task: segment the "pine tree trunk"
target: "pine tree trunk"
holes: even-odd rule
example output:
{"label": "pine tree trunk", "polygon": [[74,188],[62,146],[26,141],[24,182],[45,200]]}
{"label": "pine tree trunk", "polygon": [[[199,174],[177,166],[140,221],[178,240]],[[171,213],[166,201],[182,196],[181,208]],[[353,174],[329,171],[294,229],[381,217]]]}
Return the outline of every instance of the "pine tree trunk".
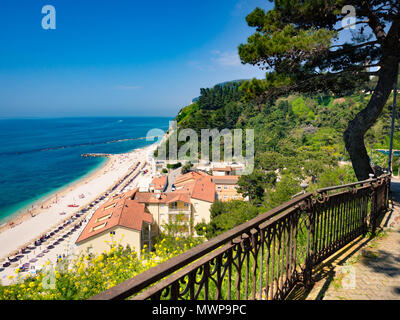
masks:
{"label": "pine tree trunk", "polygon": [[381,67],[379,75],[379,80],[372,96],[367,106],[355,116],[354,120],[350,121],[344,135],[344,140],[346,148],[349,153],[353,166],[356,175],[358,180],[366,180],[373,171],[370,165],[370,159],[364,144],[364,136],[366,132],[375,122],[381,113],[392,91],[396,76],[396,66],[399,62],[399,36],[391,38],[391,43],[386,43],[381,61]]}

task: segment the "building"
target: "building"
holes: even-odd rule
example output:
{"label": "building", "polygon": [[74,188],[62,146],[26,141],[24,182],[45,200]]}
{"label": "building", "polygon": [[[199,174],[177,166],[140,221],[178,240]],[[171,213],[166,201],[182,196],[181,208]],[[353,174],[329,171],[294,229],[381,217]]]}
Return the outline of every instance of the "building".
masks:
{"label": "building", "polygon": [[230,175],[232,170],[230,166],[225,166],[227,167],[216,167],[212,168],[212,175],[215,176],[226,176]]}
{"label": "building", "polygon": [[239,177],[240,176],[213,176],[211,181],[215,184],[216,196],[216,200],[222,201],[223,202],[233,200],[243,200],[243,198],[241,194],[237,192],[238,184],[237,184]]}
{"label": "building", "polygon": [[[189,195],[176,192],[161,193],[141,192],[137,192],[134,197],[135,201],[144,205],[147,210],[152,214],[154,221],[152,232],[152,237],[158,236],[162,230],[162,226],[167,223],[172,221],[176,221],[176,215],[183,215],[184,221],[189,222],[192,217],[191,203]],[[190,227],[184,231],[189,233],[191,232]]]}
{"label": "building", "polygon": [[210,209],[215,200],[215,184],[212,182],[211,177],[206,174],[201,172],[199,177],[193,181],[186,182],[179,190],[175,191],[189,194],[191,200],[192,208],[192,213],[193,221],[194,225],[201,222],[209,223],[211,218],[210,217]]}
{"label": "building", "polygon": [[164,168],[166,168],[166,161],[155,161],[153,157],[152,168],[152,172],[155,172],[160,171]]}
{"label": "building", "polygon": [[232,163],[228,165],[221,166],[221,164],[220,163],[218,167],[216,166],[211,168],[212,174],[214,176],[236,176],[240,175],[244,172],[245,166],[242,164]]}
{"label": "building", "polygon": [[163,177],[158,177],[153,179],[149,186],[149,191],[152,192],[158,193],[166,191],[168,180],[167,176],[161,176]]}
{"label": "building", "polygon": [[212,182],[211,177],[204,173],[190,172],[177,178],[175,182],[176,190],[172,192],[150,193],[152,192],[136,192],[134,196],[134,200],[145,205],[146,209],[152,214],[154,219],[153,230],[153,236],[157,236],[163,229],[163,225],[172,221],[176,221],[176,215],[182,214],[186,228],[182,228],[183,233],[189,233],[194,234],[193,226],[201,222],[210,223],[210,208],[215,199],[215,184]]}
{"label": "building", "polygon": [[191,183],[203,177],[208,176],[208,174],[202,171],[191,171],[187,173],[179,176],[176,179],[174,183],[176,190],[179,190],[183,188],[185,184]]}
{"label": "building", "polygon": [[151,234],[150,232],[153,219],[152,215],[146,210],[145,205],[132,200],[132,196],[136,193],[137,189],[133,191],[111,198],[95,212],[78,238],[76,242],[79,252],[84,253],[90,252],[98,255],[109,250],[112,241],[125,247],[128,245],[139,254],[145,244],[151,247]]}

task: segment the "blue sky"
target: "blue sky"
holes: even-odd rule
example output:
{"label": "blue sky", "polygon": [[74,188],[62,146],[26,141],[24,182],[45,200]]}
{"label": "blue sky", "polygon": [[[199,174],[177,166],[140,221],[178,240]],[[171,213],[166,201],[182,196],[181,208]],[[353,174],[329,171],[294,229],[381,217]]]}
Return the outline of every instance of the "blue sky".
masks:
{"label": "blue sky", "polygon": [[[255,67],[242,65],[237,55],[237,48],[254,30],[246,25],[245,16],[257,6],[267,8],[272,6],[267,0],[171,0],[167,1],[105,0],[0,0],[0,117],[60,117],[83,116],[173,116],[199,94],[200,88],[212,86],[217,83],[229,80],[264,77],[264,73]],[[44,30],[41,25],[43,16],[42,7],[48,4],[56,8],[56,30]]]}

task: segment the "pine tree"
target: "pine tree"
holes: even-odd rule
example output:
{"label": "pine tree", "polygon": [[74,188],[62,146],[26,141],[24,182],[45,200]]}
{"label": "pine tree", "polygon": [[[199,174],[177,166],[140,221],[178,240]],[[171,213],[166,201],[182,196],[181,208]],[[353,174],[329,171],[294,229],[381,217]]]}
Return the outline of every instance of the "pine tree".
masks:
{"label": "pine tree", "polygon": [[[266,12],[258,7],[246,18],[248,25],[256,28],[256,32],[248,38],[248,43],[239,45],[239,54],[243,63],[255,65],[268,71],[265,80],[251,80],[242,85],[247,98],[265,99],[293,92],[313,93],[326,92],[343,95],[369,82],[371,76],[375,76],[377,81],[370,100],[366,107],[349,122],[343,137],[358,180],[367,179],[372,170],[364,141],[364,135],[375,122],[381,113],[392,91],[400,58],[400,0],[274,0],[274,9]],[[341,35],[354,27],[350,41],[343,42]],[[348,20],[354,12],[354,21]],[[378,70],[370,70],[378,66]]]}

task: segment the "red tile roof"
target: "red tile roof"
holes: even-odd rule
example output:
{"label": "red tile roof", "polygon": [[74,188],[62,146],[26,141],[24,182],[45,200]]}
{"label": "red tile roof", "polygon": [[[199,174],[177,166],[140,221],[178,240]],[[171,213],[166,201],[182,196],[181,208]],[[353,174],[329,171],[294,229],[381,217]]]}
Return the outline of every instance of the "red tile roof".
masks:
{"label": "red tile roof", "polygon": [[[111,229],[112,227],[120,226],[139,231],[143,230],[142,229],[143,222],[152,223],[153,219],[150,213],[145,212],[145,206],[129,198],[134,191],[124,194],[119,197],[111,199],[108,201],[96,211],[80,235],[76,242],[78,243]],[[104,225],[102,224],[106,223],[104,226],[96,230],[92,229]],[[109,216],[111,213],[111,216],[99,221],[99,219]]]}
{"label": "red tile roof", "polygon": [[210,176],[205,173],[200,171],[198,172],[193,171],[178,177],[174,183],[176,187],[178,182],[180,188],[172,192],[156,194],[148,192],[137,192],[134,196],[134,200],[140,203],[169,203],[177,201],[181,201],[187,203],[191,203],[191,198],[213,203],[215,200],[215,185],[212,181]]}
{"label": "red tile roof", "polygon": [[174,192],[162,193],[158,194],[147,192],[139,192],[135,194],[134,200],[140,203],[165,203],[165,204],[173,202],[180,201],[187,203],[191,203],[189,194],[185,193],[178,192]]}
{"label": "red tile roof", "polygon": [[201,171],[192,171],[185,174],[178,176],[174,182],[175,186],[179,186],[190,181],[193,181],[201,178],[205,176],[209,176],[207,174]]}
{"label": "red tile roof", "polygon": [[212,180],[215,184],[227,184],[231,185],[233,184],[237,184],[238,180],[239,180],[239,176],[214,176],[213,175]]}
{"label": "red tile roof", "polygon": [[214,202],[215,200],[215,184],[212,182],[211,177],[207,176],[196,181],[194,188],[192,192],[191,197],[197,199],[209,202]]}
{"label": "red tile roof", "polygon": [[159,190],[164,190],[165,186],[167,183],[167,176],[161,176],[163,177],[155,178],[153,179],[150,185],[150,187],[154,187],[154,189]]}
{"label": "red tile roof", "polygon": [[191,198],[197,199],[209,202],[215,202],[215,185],[212,181],[210,176],[204,176],[200,178],[190,182],[184,184],[182,188],[174,192],[178,193],[188,193]]}
{"label": "red tile roof", "polygon": [[222,168],[213,168],[212,171],[224,171],[229,172],[233,169],[229,166]]}

